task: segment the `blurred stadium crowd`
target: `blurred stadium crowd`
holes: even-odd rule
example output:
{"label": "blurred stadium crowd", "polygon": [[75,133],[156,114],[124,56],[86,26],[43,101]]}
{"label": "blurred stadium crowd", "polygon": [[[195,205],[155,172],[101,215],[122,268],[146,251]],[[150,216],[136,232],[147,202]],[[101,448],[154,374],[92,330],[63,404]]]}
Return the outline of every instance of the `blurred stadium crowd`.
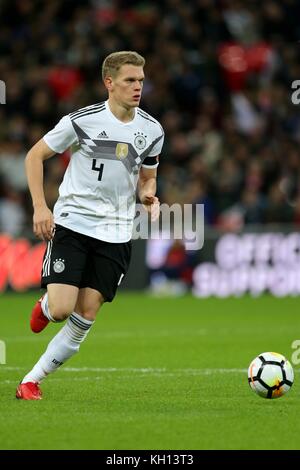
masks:
{"label": "blurred stadium crowd", "polygon": [[[146,57],[146,78],[141,107],[159,120],[165,129],[166,139],[160,160],[158,190],[161,201],[168,203],[204,203],[206,224],[225,230],[240,228],[247,224],[283,223],[300,224],[300,115],[298,106],[292,103],[292,82],[300,79],[300,2],[296,0],[254,0],[250,1],[228,0],[163,0],[157,1],[53,0],[49,2],[36,0],[5,0],[0,3],[1,26],[0,33],[0,79],[6,82],[6,105],[0,105],[0,230],[16,236],[23,234],[30,236],[32,211],[23,165],[24,158],[29,148],[65,114],[80,108],[107,99],[101,80],[100,64],[107,54],[117,50],[135,50]],[[67,153],[47,161],[45,172],[45,190],[48,203],[52,208],[57,196],[57,189],[69,160]]]}

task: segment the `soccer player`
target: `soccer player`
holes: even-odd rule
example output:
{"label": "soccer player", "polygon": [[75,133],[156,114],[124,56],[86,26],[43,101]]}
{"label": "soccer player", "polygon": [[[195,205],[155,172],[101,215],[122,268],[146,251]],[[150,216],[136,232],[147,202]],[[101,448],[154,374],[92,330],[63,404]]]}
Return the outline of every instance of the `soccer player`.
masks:
{"label": "soccer player", "polygon": [[[42,287],[47,288],[45,295],[37,302],[32,311],[30,325],[33,332],[39,333],[51,322],[67,321],[49,344],[45,352],[17,388],[16,397],[25,400],[38,400],[42,398],[42,393],[39,385],[41,381],[79,351],[80,345],[85,339],[95,320],[97,312],[104,302],[111,302],[122,279],[127,272],[131,254],[131,240],[137,188],[140,201],[154,219],[159,214],[159,202],[156,196],[156,176],[159,154],[163,144],[164,134],[159,122],[138,107],[143,87],[145,59],[137,53],[130,51],[121,51],[108,55],[102,64],[102,77],[108,93],[107,101],[82,108],[63,117],[56,126],[31,148],[26,157],[26,171],[34,208],[33,227],[36,236],[48,242],[42,268]],[[46,205],[43,188],[43,161],[69,148],[72,155],[59,190],[59,197],[52,213]]]}

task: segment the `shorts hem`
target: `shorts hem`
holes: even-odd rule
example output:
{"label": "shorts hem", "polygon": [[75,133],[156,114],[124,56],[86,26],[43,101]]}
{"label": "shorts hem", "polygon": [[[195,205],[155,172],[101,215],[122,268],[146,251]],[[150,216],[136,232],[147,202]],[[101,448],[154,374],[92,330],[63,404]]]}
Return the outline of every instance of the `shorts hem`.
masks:
{"label": "shorts hem", "polygon": [[109,295],[106,295],[105,290],[106,289],[101,289],[99,286],[91,285],[88,283],[84,283],[80,285],[80,288],[90,288],[95,290],[100,293],[103,297],[104,298],[104,302],[112,302],[115,296],[115,293],[113,296]]}
{"label": "shorts hem", "polygon": [[77,283],[77,284],[71,281],[65,281],[67,280],[59,281],[55,281],[52,280],[48,281],[42,281],[41,284],[41,288],[48,288],[46,287],[50,284],[56,284],[69,285],[80,288],[80,283]]}
{"label": "shorts hem", "polygon": [[115,295],[111,297],[112,296],[105,295],[105,291],[102,289],[93,285],[85,284],[75,284],[74,282],[68,281],[49,281],[45,282],[41,282],[40,287],[44,289],[47,289],[48,284],[55,284],[70,285],[78,288],[79,289],[85,288],[89,288],[93,289],[97,291],[103,296],[104,300],[104,302],[112,302],[115,296]]}

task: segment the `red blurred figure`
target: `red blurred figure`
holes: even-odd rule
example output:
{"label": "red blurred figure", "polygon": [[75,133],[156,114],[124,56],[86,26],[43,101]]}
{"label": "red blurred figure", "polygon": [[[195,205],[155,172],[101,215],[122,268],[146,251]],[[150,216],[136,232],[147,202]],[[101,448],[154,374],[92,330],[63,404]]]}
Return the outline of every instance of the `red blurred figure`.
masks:
{"label": "red blurred figure", "polygon": [[70,98],[83,82],[83,79],[80,71],[73,67],[67,66],[58,66],[52,69],[51,69],[48,75],[48,82],[54,94],[58,100],[66,100]]}

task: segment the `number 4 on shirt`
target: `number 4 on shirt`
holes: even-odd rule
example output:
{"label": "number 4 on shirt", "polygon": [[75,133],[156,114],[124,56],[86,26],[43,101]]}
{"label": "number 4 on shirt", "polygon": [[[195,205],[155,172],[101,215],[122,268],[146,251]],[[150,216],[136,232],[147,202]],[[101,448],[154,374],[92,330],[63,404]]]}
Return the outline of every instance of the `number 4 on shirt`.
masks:
{"label": "number 4 on shirt", "polygon": [[96,165],[97,160],[95,159],[93,159],[92,166],[92,170],[97,171],[98,171],[98,181],[101,181],[102,179],[102,177],[104,165],[102,162],[98,168]]}

